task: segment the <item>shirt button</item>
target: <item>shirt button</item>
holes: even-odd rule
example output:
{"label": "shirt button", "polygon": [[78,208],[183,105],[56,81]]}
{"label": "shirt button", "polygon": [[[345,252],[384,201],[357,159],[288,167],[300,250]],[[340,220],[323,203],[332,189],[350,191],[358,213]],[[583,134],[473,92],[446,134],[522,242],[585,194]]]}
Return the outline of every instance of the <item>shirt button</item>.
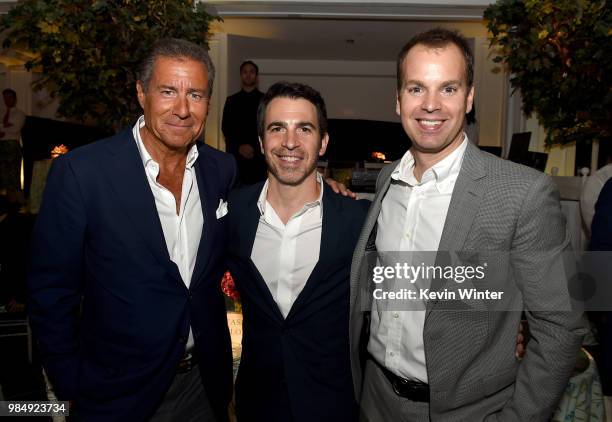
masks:
{"label": "shirt button", "polygon": [[399,314],[398,313],[394,313],[393,316],[394,318],[398,318],[399,316]]}
{"label": "shirt button", "polygon": [[388,354],[392,357],[396,354],[393,352],[391,352]]}

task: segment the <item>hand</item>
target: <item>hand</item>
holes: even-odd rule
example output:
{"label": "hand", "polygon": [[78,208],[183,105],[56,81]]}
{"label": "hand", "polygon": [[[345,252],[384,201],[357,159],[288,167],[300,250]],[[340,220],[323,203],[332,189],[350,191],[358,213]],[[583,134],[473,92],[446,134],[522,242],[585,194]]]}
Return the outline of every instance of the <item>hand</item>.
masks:
{"label": "hand", "polygon": [[254,149],[251,145],[247,144],[242,144],[241,146],[240,144],[238,151],[241,156],[247,159],[253,159],[254,155]]}
{"label": "hand", "polygon": [[336,194],[340,194],[354,199],[357,199],[357,195],[349,189],[344,184],[337,181],[331,178],[325,178],[324,180]]}
{"label": "hand", "polygon": [[[524,328],[523,321],[519,322],[519,327],[516,340],[516,344],[515,355],[518,360],[520,360],[524,357],[526,350],[527,341],[526,336],[524,333],[525,329]],[[525,323],[526,325],[526,320]]]}
{"label": "hand", "polygon": [[19,302],[14,299],[12,299],[6,306],[7,311],[10,313],[24,313],[25,311],[25,304]]}

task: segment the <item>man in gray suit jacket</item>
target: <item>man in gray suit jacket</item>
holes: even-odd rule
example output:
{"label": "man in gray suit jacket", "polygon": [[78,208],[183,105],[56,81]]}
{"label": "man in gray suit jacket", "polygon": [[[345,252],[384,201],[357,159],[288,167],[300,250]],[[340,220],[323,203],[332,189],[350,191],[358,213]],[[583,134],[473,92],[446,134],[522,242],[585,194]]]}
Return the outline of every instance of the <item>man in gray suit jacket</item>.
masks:
{"label": "man in gray suit jacket", "polygon": [[[382,170],[377,183],[377,191],[354,254],[351,277],[351,359],[356,395],[361,398],[361,420],[376,422],[401,420],[416,421],[548,421],[568,381],[584,332],[578,312],[570,312],[568,292],[559,260],[569,241],[557,194],[550,179],[544,174],[481,152],[467,140],[464,130],[464,115],[471,110],[473,101],[473,56],[465,39],[454,31],[435,29],[416,36],[403,48],[398,58],[397,113],[413,144],[403,158]],[[372,273],[367,268],[369,250],[378,253],[378,264],[394,267],[380,252],[415,252],[434,251],[436,265],[440,266],[454,251],[463,257],[468,250],[476,256],[482,251],[494,260],[484,287],[496,281],[506,295],[495,311],[492,301],[414,300],[410,311],[380,299],[380,292],[372,294]],[[516,332],[523,309],[526,314],[532,338],[522,361],[515,357]],[[432,292],[452,292],[462,286],[477,286],[451,277],[445,281],[433,277],[429,287]]]}

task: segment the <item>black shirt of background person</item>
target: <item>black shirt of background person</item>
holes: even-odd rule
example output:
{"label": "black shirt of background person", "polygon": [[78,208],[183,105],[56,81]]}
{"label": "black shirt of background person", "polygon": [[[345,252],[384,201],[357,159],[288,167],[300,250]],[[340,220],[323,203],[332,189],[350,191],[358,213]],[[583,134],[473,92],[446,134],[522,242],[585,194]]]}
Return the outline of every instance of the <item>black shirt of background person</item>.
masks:
{"label": "black shirt of background person", "polygon": [[[222,122],[222,131],[224,135],[226,143],[226,151],[235,156],[237,162],[240,180],[241,184],[252,184],[265,179],[266,175],[266,168],[264,159],[259,144],[257,130],[257,110],[259,102],[264,94],[257,89],[255,89],[249,92],[242,90],[228,97],[224,107]],[[252,159],[248,159],[239,154],[238,148],[243,144],[248,144],[254,149],[254,155]]]}

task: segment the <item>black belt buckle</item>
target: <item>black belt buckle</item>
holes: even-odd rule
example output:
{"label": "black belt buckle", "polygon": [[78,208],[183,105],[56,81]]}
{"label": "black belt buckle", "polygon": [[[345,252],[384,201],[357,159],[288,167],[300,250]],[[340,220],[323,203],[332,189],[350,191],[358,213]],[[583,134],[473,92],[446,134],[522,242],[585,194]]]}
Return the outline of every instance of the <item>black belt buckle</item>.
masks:
{"label": "black belt buckle", "polygon": [[370,358],[381,370],[390,383],[394,392],[399,396],[417,402],[430,402],[429,391],[429,385],[425,383],[405,379],[393,373],[374,359]]}
{"label": "black belt buckle", "polygon": [[396,376],[391,384],[393,389],[396,394],[402,397],[408,398],[413,401],[422,402],[429,402],[429,390],[427,385],[423,383],[418,383]]}

